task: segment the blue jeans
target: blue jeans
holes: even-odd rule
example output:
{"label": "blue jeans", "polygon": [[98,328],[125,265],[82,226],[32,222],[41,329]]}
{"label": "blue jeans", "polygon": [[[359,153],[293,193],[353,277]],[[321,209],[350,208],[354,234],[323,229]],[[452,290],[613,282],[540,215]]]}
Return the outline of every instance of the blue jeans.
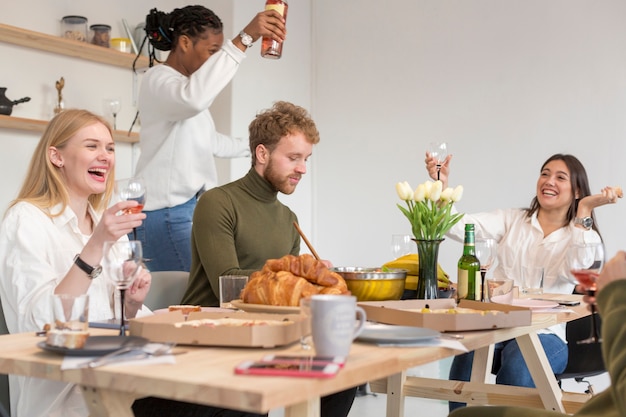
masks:
{"label": "blue jeans", "polygon": [[[497,343],[494,348],[494,355],[492,371],[496,376],[496,384],[526,387],[535,387],[534,383],[523,357],[516,340],[512,339],[504,342]],[[538,334],[539,338],[552,369],[555,374],[563,372],[567,364],[568,356],[567,344],[555,334]],[[466,381],[470,380],[473,357],[473,352],[468,352],[454,357],[449,376],[450,380]],[[450,411],[466,405],[465,403],[449,402]]]}
{"label": "blue jeans", "polygon": [[[147,216],[142,225],[136,229],[136,239],[141,241],[146,265],[150,271],[189,271],[191,262],[191,233],[193,214],[197,200],[197,196],[184,203],[174,207],[145,212]],[[129,239],[134,238],[129,233]]]}

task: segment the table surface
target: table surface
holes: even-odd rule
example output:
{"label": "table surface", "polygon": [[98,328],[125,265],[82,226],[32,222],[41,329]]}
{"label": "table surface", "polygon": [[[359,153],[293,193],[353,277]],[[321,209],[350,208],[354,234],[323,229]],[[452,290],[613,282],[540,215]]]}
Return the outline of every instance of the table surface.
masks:
{"label": "table surface", "polygon": [[[362,343],[354,343],[346,365],[334,378],[325,379],[234,375],[234,367],[245,360],[256,360],[267,354],[306,354],[298,344],[282,348],[265,349],[180,346],[175,348],[185,353],[176,355],[176,364],[158,364],[143,366],[124,366],[61,370],[62,356],[44,351],[35,345],[44,340],[33,333],[0,335],[0,373],[38,377],[78,384],[84,387],[83,391],[89,401],[91,413],[94,417],[111,415],[120,416],[132,416],[130,406],[135,399],[150,395],[259,413],[264,413],[273,409],[285,407],[285,416],[307,415],[314,416],[319,414],[319,397],[370,381],[390,377],[412,367],[439,360],[460,353],[450,349],[439,347],[383,347]],[[483,348],[497,342],[533,333],[540,329],[587,314],[585,307],[580,305],[573,313],[533,314],[533,323],[529,326],[479,331],[463,332],[462,343],[470,350]],[[93,329],[92,334],[115,334],[116,332],[103,329]]]}

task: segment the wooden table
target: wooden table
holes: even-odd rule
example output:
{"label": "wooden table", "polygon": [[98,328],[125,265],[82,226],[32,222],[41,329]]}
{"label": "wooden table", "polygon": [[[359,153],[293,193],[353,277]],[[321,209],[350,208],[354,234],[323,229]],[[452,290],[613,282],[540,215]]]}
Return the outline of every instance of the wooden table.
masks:
{"label": "wooden table", "polygon": [[[469,382],[406,376],[404,371],[370,383],[373,392],[387,393],[387,417],[404,416],[404,397],[409,396],[463,402],[469,405],[510,405],[543,408],[549,410],[572,413],[576,411],[590,398],[590,394],[563,392],[558,385],[536,332],[541,329],[583,317],[589,314],[585,304],[579,306],[566,308],[574,313],[533,313],[532,326],[474,332],[463,332],[463,344],[470,350],[475,351],[471,378]],[[537,388],[514,387],[489,383],[494,344],[514,337],[517,341]],[[581,296],[545,295],[541,298],[581,300]],[[408,351],[398,360],[412,363],[417,352]]]}
{"label": "wooden table", "polygon": [[[82,387],[92,417],[116,416],[123,417],[132,416],[131,405],[135,399],[147,396],[154,396],[260,413],[284,407],[286,417],[319,417],[319,397],[371,381],[384,378],[388,395],[388,416],[403,416],[403,396],[410,395],[438,398],[439,393],[426,392],[429,382],[422,388],[404,374],[406,369],[456,355],[458,351],[437,347],[383,347],[355,342],[345,367],[334,378],[326,379],[250,376],[234,375],[233,368],[243,360],[258,359],[267,353],[302,353],[299,346],[276,349],[220,348],[183,346],[178,348],[188,352],[176,356],[176,364],[158,364],[146,366],[126,366],[85,369],[61,370],[62,357],[39,349],[36,345],[42,339],[31,333],[0,336],[0,373],[38,377],[78,384]],[[550,392],[538,394],[542,402],[558,410],[560,404],[552,373],[545,370],[545,356],[542,349],[536,349],[538,341],[535,331],[561,321],[566,321],[581,316],[577,314],[571,315],[542,314],[535,316],[530,326],[465,333],[464,344],[471,350],[477,350],[477,363],[486,363],[490,344],[516,337],[535,376],[541,375],[536,385]],[[458,400],[473,402],[464,396],[469,383],[465,383]],[[498,394],[487,393],[483,398],[491,403]],[[93,334],[114,334],[114,331],[94,329]],[[446,381],[436,380],[445,388]],[[452,392],[459,387],[452,385]],[[536,355],[536,363],[531,359]],[[507,391],[515,389],[507,386]],[[475,370],[475,375],[482,373]]]}

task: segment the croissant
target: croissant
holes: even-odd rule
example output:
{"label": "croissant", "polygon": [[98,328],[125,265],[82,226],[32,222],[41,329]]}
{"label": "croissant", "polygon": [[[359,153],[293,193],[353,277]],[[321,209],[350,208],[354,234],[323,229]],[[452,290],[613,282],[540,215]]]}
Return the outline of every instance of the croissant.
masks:
{"label": "croissant", "polygon": [[298,306],[301,298],[317,294],[349,294],[346,284],[341,276],[327,269],[323,263],[306,254],[299,257],[288,255],[280,259],[268,260],[262,270],[254,272],[241,294],[241,298],[245,303],[279,306]]}

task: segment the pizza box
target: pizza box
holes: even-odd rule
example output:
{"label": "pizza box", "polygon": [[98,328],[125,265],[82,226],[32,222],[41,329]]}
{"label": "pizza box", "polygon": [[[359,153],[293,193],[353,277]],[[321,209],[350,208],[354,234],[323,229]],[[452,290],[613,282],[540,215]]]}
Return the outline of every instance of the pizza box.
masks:
{"label": "pizza box", "polygon": [[441,312],[432,313],[422,313],[421,311],[428,303],[429,309],[454,309],[457,305],[454,299],[434,299],[432,300],[407,300],[368,302],[361,302],[357,303],[366,311],[367,320],[381,323],[429,328],[440,331],[460,331],[494,329],[530,325],[532,320],[532,314],[531,309],[503,304],[463,300],[457,306],[462,308],[477,310],[477,313],[461,313],[453,314]]}
{"label": "pizza box", "polygon": [[[134,336],[140,336],[154,342],[174,342],[178,344],[191,345],[245,347],[259,347],[268,348],[285,345],[298,341],[300,337],[308,333],[308,324],[304,316],[297,314],[256,314],[235,311],[231,313],[219,312],[192,312],[187,318],[179,310],[135,319],[129,321],[129,333]],[[267,320],[269,324],[225,325],[212,326],[204,325],[193,326],[180,324],[193,320],[210,319],[228,319],[226,318],[248,320]]]}

